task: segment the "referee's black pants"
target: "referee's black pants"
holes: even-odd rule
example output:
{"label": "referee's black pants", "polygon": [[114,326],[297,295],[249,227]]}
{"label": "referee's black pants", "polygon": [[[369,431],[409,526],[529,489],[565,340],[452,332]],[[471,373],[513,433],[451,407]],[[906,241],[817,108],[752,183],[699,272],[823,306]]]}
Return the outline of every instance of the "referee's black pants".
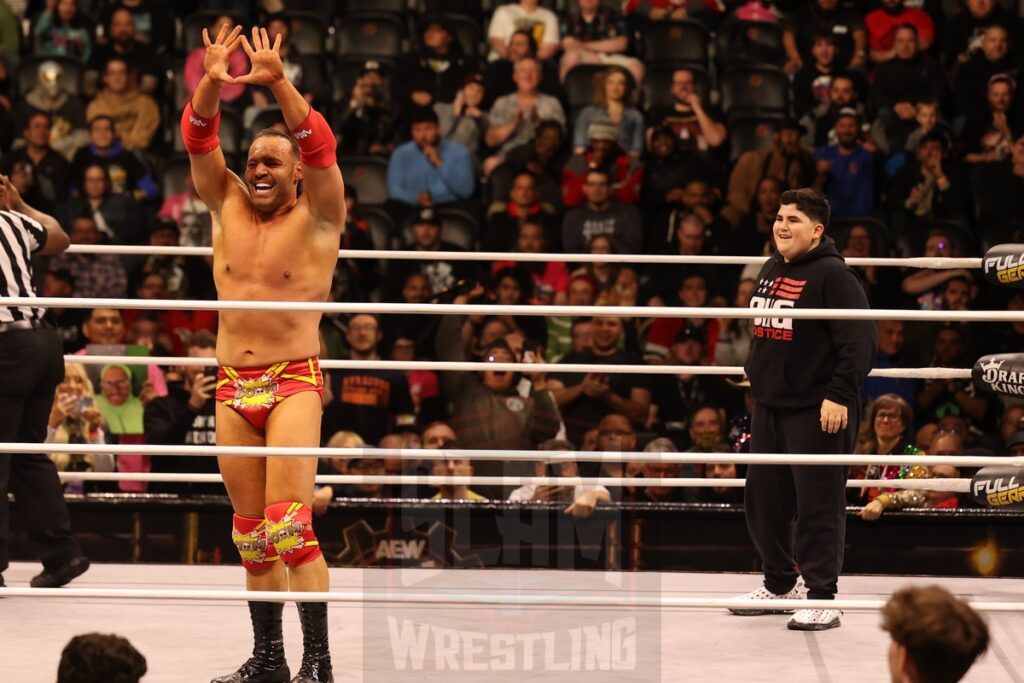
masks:
{"label": "referee's black pants", "polygon": [[[846,522],[845,484],[848,474],[848,466],[808,465],[752,465],[747,468],[744,503],[748,530],[762,560],[766,588],[777,595],[788,592],[802,574],[811,599],[833,599],[838,589],[837,585],[843,562]],[[852,454],[859,421],[857,409],[851,409],[847,428],[835,434],[822,432],[819,407],[784,409],[755,405],[752,416],[751,453],[810,454]]]}
{"label": "referee's black pants", "polygon": [[[0,442],[41,443],[45,441],[48,418],[53,402],[55,390],[64,377],[63,350],[55,331],[48,326],[36,329],[0,332]],[[55,466],[45,454],[8,454],[0,454],[0,573],[7,569],[9,561],[10,507],[8,493],[13,493],[19,507],[19,515],[25,521],[27,534],[45,569],[52,570],[83,554],[71,531],[69,514]]]}

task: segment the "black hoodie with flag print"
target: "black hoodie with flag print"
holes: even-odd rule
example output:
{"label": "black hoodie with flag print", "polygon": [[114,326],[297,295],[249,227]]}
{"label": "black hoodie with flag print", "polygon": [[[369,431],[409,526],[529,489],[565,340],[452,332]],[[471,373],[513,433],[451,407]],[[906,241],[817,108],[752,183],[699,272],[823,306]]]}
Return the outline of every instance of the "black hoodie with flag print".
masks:
{"label": "black hoodie with flag print", "polygon": [[[753,339],[745,370],[750,380],[753,397],[758,404],[776,408],[804,408],[820,404],[825,398],[854,410],[860,403],[859,388],[872,367],[876,354],[877,338],[874,320],[798,319],[774,317],[767,311],[768,317],[754,319]],[[750,304],[751,308],[776,309],[869,309],[869,304],[861,281],[839,253],[831,237],[823,236],[818,246],[787,263],[777,252],[762,267],[757,280],[757,288]]]}

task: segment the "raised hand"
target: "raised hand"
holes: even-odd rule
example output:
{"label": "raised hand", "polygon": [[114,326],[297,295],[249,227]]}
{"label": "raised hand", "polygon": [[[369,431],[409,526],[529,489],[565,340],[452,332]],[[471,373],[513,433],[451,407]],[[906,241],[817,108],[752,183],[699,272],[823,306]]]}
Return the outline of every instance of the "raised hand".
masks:
{"label": "raised hand", "polygon": [[8,210],[22,212],[26,206],[19,192],[7,176],[0,174],[0,206]]}
{"label": "raised hand", "polygon": [[206,51],[204,59],[204,68],[206,73],[212,80],[227,83],[232,83],[233,79],[228,72],[230,56],[237,48],[243,37],[241,36],[242,26],[236,26],[229,33],[227,23],[221,25],[219,32],[215,41],[211,42],[208,31],[204,27],[202,35]]}
{"label": "raised hand", "polygon": [[233,79],[233,82],[268,86],[284,79],[284,66],[279,52],[282,40],[282,36],[278,34],[272,45],[267,30],[254,27],[252,31],[252,44],[242,35],[242,45],[251,62],[251,70],[249,74]]}

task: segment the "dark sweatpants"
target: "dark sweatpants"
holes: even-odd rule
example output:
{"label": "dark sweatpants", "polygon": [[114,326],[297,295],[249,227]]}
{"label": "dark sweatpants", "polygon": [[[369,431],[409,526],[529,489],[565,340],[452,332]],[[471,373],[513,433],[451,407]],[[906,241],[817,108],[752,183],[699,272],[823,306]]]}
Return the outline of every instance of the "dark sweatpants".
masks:
{"label": "dark sweatpants", "polygon": [[[848,466],[800,465],[752,465],[747,469],[744,504],[748,530],[763,562],[766,588],[777,595],[788,592],[802,574],[811,599],[831,599],[835,596],[843,559],[846,521],[845,512],[845,484],[848,474]],[[751,453],[810,454],[850,454],[854,446],[859,414],[851,409],[847,429],[835,434],[827,434],[821,430],[820,406],[792,409],[779,409],[755,405],[752,416]]]}
{"label": "dark sweatpants", "polygon": [[[0,333],[0,418],[0,442],[42,443],[45,439],[48,416],[53,403],[55,390],[64,375],[64,368],[61,343],[52,327]],[[27,535],[45,569],[52,570],[82,554],[78,543],[72,534],[68,509],[54,464],[45,454],[0,454],[0,572],[6,570],[9,562],[8,543],[10,516],[8,492],[13,492],[26,525]]]}

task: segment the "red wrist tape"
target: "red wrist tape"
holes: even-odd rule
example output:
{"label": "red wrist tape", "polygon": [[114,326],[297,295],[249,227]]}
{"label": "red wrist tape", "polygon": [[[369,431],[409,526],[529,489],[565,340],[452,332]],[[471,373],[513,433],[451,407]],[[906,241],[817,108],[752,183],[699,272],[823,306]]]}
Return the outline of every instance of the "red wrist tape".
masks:
{"label": "red wrist tape", "polygon": [[304,164],[317,168],[327,168],[337,163],[336,149],[337,143],[333,132],[322,115],[311,107],[307,118],[296,128],[291,132],[301,149],[301,160]]}
{"label": "red wrist tape", "polygon": [[180,126],[181,134],[186,151],[195,155],[203,155],[211,152],[220,146],[218,134],[221,115],[220,111],[212,118],[204,118],[195,113],[189,100],[183,111]]}

